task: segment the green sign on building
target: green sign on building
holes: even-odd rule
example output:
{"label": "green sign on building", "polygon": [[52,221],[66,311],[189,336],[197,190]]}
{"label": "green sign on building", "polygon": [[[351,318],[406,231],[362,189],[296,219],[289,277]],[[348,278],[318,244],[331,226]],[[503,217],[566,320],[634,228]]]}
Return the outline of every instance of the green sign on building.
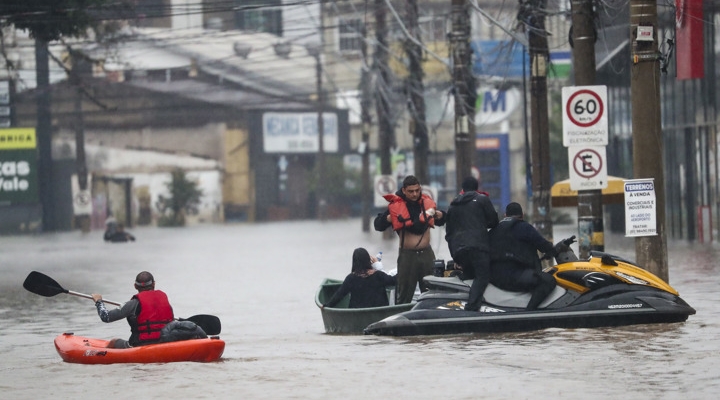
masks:
{"label": "green sign on building", "polygon": [[10,205],[34,203],[38,202],[37,154],[36,132],[34,128],[10,128],[8,129],[0,129],[0,205]]}

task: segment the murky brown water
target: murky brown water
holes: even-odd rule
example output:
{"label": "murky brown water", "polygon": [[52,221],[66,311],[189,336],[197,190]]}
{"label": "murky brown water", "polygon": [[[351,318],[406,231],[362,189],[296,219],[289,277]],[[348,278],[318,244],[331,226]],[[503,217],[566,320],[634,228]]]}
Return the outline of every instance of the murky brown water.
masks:
{"label": "murky brown water", "polygon": [[[596,329],[553,329],[524,333],[399,338],[366,336],[335,336],[324,334],[322,319],[313,301],[315,290],[324,277],[341,278],[349,272],[352,249],[361,246],[385,252],[385,269],[394,268],[396,241],[383,241],[379,232],[362,233],[359,220],[191,227],[182,229],[133,229],[137,243],[111,245],[102,242],[102,232],[50,234],[32,237],[0,237],[0,397],[7,399],[55,398],[60,399],[132,399],[157,394],[163,397],[280,399],[370,398],[533,399],[569,398],[596,399],[715,399],[720,388],[720,314],[717,303],[720,273],[717,261],[720,246],[669,242],[670,282],[698,312],[685,323]],[[177,315],[214,314],[221,318],[227,347],[221,362],[208,364],[191,363],[89,366],[63,363],[53,347],[53,338],[64,331],[100,338],[130,335],[126,323],[101,324],[91,301],[63,294],[47,299],[25,291],[21,284],[31,270],[38,270],[56,279],[65,288],[83,293],[101,292],[108,300],[124,301],[134,293],[132,282],[137,271],[150,270],[156,277],[158,287],[169,294]],[[633,239],[606,234],[606,250],[634,260]],[[439,229],[432,240],[439,258],[450,258]],[[573,226],[556,227],[556,240],[572,234]]]}

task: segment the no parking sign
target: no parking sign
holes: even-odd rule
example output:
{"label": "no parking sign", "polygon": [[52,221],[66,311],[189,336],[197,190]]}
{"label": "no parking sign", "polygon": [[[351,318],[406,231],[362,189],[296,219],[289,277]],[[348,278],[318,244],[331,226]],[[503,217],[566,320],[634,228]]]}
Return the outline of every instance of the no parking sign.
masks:
{"label": "no parking sign", "polygon": [[568,147],[568,152],[570,183],[571,190],[588,190],[603,189],[607,187],[607,181],[606,150],[605,146],[590,146],[574,147]]}
{"label": "no parking sign", "polygon": [[374,181],[374,207],[384,207],[388,205],[387,199],[386,201],[383,196],[387,194],[394,194],[397,190],[397,180],[391,175],[376,175]]}

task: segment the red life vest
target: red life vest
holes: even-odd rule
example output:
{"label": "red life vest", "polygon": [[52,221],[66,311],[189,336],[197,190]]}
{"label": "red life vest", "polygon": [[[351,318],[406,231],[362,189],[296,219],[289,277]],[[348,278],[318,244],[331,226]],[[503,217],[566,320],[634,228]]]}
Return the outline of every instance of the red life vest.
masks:
{"label": "red life vest", "polygon": [[[394,194],[389,194],[382,196],[390,203],[388,207],[390,213],[393,230],[398,231],[404,228],[412,226],[413,222],[411,217],[405,200],[401,197]],[[424,211],[436,208],[436,203],[428,196],[423,193],[418,201],[422,211],[418,219],[419,223],[426,224],[430,227],[434,227],[434,218],[426,214]]]}
{"label": "red life vest", "polygon": [[160,332],[163,327],[174,319],[173,311],[166,294],[159,290],[149,290],[140,292],[134,296],[139,302],[140,312],[137,316],[137,326],[138,338],[140,342],[147,341],[157,341],[160,337]]}

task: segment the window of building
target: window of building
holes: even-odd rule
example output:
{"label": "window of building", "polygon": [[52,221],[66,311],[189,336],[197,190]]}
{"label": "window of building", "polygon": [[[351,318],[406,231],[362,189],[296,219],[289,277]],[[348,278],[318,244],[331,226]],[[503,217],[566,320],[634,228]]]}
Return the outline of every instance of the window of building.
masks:
{"label": "window of building", "polygon": [[359,19],[341,19],[339,22],[339,50],[342,52],[361,52],[362,30],[362,21]]}
{"label": "window of building", "polygon": [[235,0],[236,9],[235,16],[235,24],[237,29],[246,31],[271,33],[282,37],[283,30],[282,27],[282,7],[281,0]]}

